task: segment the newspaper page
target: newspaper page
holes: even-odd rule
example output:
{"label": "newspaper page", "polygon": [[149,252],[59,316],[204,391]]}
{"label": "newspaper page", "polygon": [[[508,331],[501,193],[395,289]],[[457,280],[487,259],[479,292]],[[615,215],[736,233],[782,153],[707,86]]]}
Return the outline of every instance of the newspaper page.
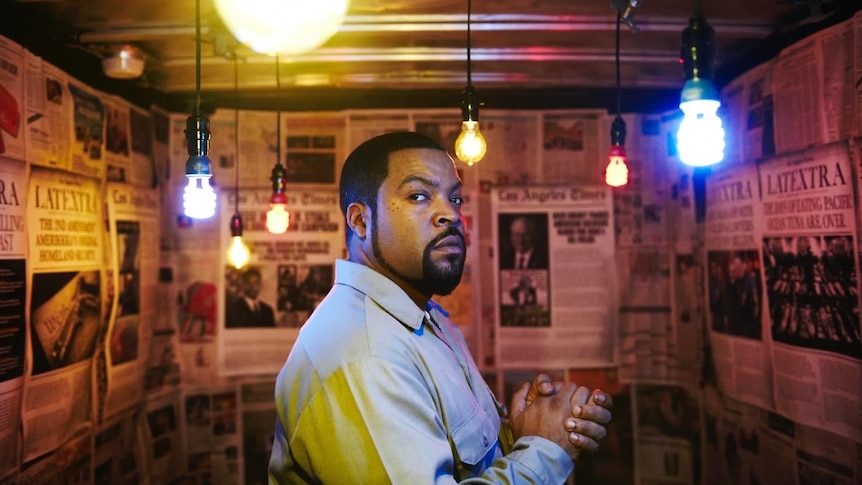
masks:
{"label": "newspaper page", "polygon": [[854,439],[862,442],[862,415],[859,411],[862,392],[862,340],[860,336],[856,210],[848,147],[842,142],[770,159],[760,167],[760,183],[763,193],[763,268],[766,296],[764,311],[773,343],[772,357],[774,370],[775,410],[796,421]]}
{"label": "newspaper page", "polygon": [[671,321],[670,255],[669,248],[662,246],[640,246],[618,249],[616,255],[618,280],[620,284],[619,308],[620,332],[620,361],[619,366],[620,378],[627,382],[676,382],[675,365],[671,357],[672,333],[673,325]]}
{"label": "newspaper page", "polygon": [[139,469],[140,482],[156,484],[163,483],[176,483],[173,481],[183,477],[187,455],[183,440],[183,431],[185,424],[181,411],[181,395],[179,390],[145,401],[145,408],[142,418],[138,423],[138,437],[142,444],[142,454],[145,458]]}
{"label": "newspaper page", "polygon": [[25,160],[25,123],[23,118],[25,111],[25,86],[24,82],[26,69],[23,47],[7,38],[0,36],[0,155],[10,158],[21,160]]}
{"label": "newspaper page", "polygon": [[408,131],[411,127],[410,114],[401,110],[363,111],[350,111],[346,113],[347,136],[345,144],[345,157],[362,143],[376,136],[390,132]]}
{"label": "newspaper page", "polygon": [[275,381],[271,379],[265,380],[249,380],[240,383],[240,392],[242,420],[243,474],[245,484],[249,485],[258,484],[262,485],[268,483],[268,466],[274,438],[274,425],[277,416],[273,398],[275,385]]}
{"label": "newspaper page", "polygon": [[[185,467],[187,483],[235,484],[240,482],[240,452],[242,445],[239,398],[237,385],[194,387],[183,390],[183,409],[182,418],[184,423],[187,458]],[[274,416],[267,434],[262,434],[258,437],[263,441],[267,435],[271,436],[275,420]],[[262,469],[266,473],[266,463]]]}
{"label": "newspaper page", "polygon": [[230,239],[229,224],[236,198],[232,190],[220,194],[224,202],[220,218],[224,275],[219,293],[219,310],[225,331],[220,340],[220,361],[222,372],[226,375],[259,373],[273,375],[279,371],[302,325],[331,288],[334,278],[334,260],[344,256],[344,222],[339,208],[337,190],[332,188],[300,189],[287,190],[290,225],[285,235],[273,235],[266,230],[264,221],[272,189],[240,189],[239,210],[245,224],[243,239],[252,252],[250,262],[240,270],[228,265],[225,258]]}
{"label": "newspaper page", "polygon": [[154,142],[152,117],[148,111],[132,106],[129,112],[131,159],[131,165],[127,174],[127,181],[135,186],[153,188],[157,186],[158,174],[155,163],[153,147]]}
{"label": "newspaper page", "polygon": [[0,157],[0,411],[0,456],[0,480],[14,472],[17,468],[21,447],[19,432],[25,361],[26,325],[26,307],[27,243],[25,231],[25,210],[27,199],[26,162]]}
{"label": "newspaper page", "polygon": [[854,94],[856,81],[853,77],[854,64],[858,62],[859,53],[854,54],[854,24],[852,20],[848,20],[818,32],[814,36],[818,39],[819,47],[819,53],[822,58],[822,71],[819,76],[823,84],[823,98],[824,118],[826,134],[824,142],[828,143],[842,140],[854,133],[856,116],[855,111]]}
{"label": "newspaper page", "polygon": [[[857,59],[853,66],[853,79],[857,80],[862,79],[862,63],[858,59],[859,53],[862,53],[862,12],[857,12],[853,18],[855,36],[854,51],[856,53]],[[854,134],[858,136],[862,136],[862,83],[855,82],[854,104],[856,117]]]}
{"label": "newspaper page", "polygon": [[699,406],[696,400],[681,387],[668,385],[634,384],[633,388],[634,442],[635,484],[646,485],[657,483],[666,484],[688,484],[701,483],[698,464],[699,458],[695,450],[701,439],[699,434],[700,426]]}
{"label": "newspaper page", "polygon": [[823,106],[823,85],[820,78],[822,60],[818,53],[816,36],[811,36],[783,50],[776,59],[773,78],[774,113],[776,153],[783,153],[823,143],[826,138],[825,116]]}
{"label": "newspaper page", "polygon": [[93,461],[93,471],[94,483],[104,484],[117,483],[141,483],[141,466],[145,463],[143,454],[137,437],[139,413],[137,409],[128,409],[110,418],[97,429],[94,436]]}
{"label": "newspaper page", "polygon": [[721,384],[721,389],[730,396],[769,409],[773,409],[773,397],[770,380],[771,376],[768,339],[763,333],[764,302],[760,252],[761,242],[759,233],[763,220],[756,166],[752,164],[731,166],[711,175],[706,182],[706,213],[705,236],[708,306],[708,324],[712,356]]}
{"label": "newspaper page", "polygon": [[131,104],[116,96],[106,96],[104,100],[105,120],[104,150],[105,148],[106,179],[110,182],[129,182],[131,177],[130,117]]}
{"label": "newspaper page", "polygon": [[496,356],[506,367],[558,367],[565,368],[609,366],[615,364],[617,316],[612,198],[608,187],[589,186],[565,188],[528,186],[520,188],[501,188],[492,190],[492,220],[494,237],[500,250],[496,256],[494,290],[496,297]]}
{"label": "newspaper page", "polygon": [[26,82],[26,98],[27,102],[26,133],[27,159],[31,164],[66,169],[70,167],[72,139],[70,121],[72,117],[72,98],[68,88],[67,77],[64,72],[38,57],[27,51],[26,56],[27,69]]}
{"label": "newspaper page", "polygon": [[616,484],[634,484],[634,471],[632,409],[632,386],[621,381],[616,368],[605,369],[588,369],[568,370],[565,375],[565,380],[590,389],[600,389],[611,396],[613,401],[613,424],[607,426],[607,436],[600,441],[599,452],[592,454],[583,454],[578,457],[573,476],[575,484],[595,484],[599,483]]}
{"label": "newspaper page", "polygon": [[[542,173],[536,161],[540,157],[539,114],[535,112],[501,111],[488,110],[482,112],[480,126],[488,147],[486,155],[480,162],[464,170],[469,174],[476,173],[475,180],[496,186],[528,185],[542,183]],[[454,147],[445,147],[451,151],[454,155]]]}
{"label": "newspaper page", "polygon": [[105,106],[100,94],[75,80],[69,79],[68,85],[72,102],[72,117],[70,121],[73,127],[71,131],[72,137],[71,164],[70,168],[73,172],[89,176],[103,178],[105,173],[104,135],[105,117]]}
{"label": "newspaper page", "polygon": [[91,363],[99,334],[104,331],[103,302],[107,293],[101,268],[103,261],[103,223],[101,198],[98,180],[36,166],[31,168],[27,202],[27,222],[29,242],[28,272],[30,303],[30,347],[27,355],[32,365],[23,400],[24,462],[55,449],[74,433],[75,428],[88,426],[91,418]]}
{"label": "newspaper page", "polygon": [[[788,464],[793,462],[792,447],[788,446],[780,436],[775,436],[768,428],[770,411],[731,398],[723,397],[715,387],[704,388],[703,407],[703,465],[706,485],[721,485],[730,483],[750,485],[759,484],[794,484],[796,481]],[[772,463],[778,466],[781,470],[769,470]]]}
{"label": "newspaper page", "polygon": [[81,429],[67,440],[57,449],[27,463],[23,466],[19,475],[15,476],[11,483],[18,485],[41,485],[47,483],[56,483],[58,477],[69,477],[69,480],[92,476],[91,466],[92,462],[92,437],[90,429]]}
{"label": "newspaper page", "polygon": [[[668,244],[668,221],[664,210],[671,193],[672,181],[679,179],[671,168],[666,140],[677,124],[665,123],[655,117],[628,115],[625,118],[630,133],[626,152],[631,153],[629,168],[629,182],[626,186],[613,189],[615,221],[618,247],[627,247],[635,245],[645,245],[656,246]],[[604,173],[605,166],[602,165],[600,174]],[[603,157],[603,163],[607,164],[607,157]],[[683,187],[688,179],[682,179]]]}
{"label": "newspaper page", "polygon": [[346,155],[346,118],[343,114],[313,113],[290,113],[282,115],[282,150],[283,162],[287,171],[287,183],[288,191],[301,189],[310,184],[337,188],[342,166]]}
{"label": "newspaper page", "polygon": [[579,111],[577,112],[546,112],[542,115],[541,128],[542,151],[539,164],[532,163],[529,165],[536,165],[541,175],[536,183],[555,184],[604,184],[604,173],[607,157],[601,157],[598,152],[599,128],[602,111]]}
{"label": "newspaper page", "polygon": [[768,61],[748,71],[734,80],[723,89],[721,94],[725,125],[725,164],[750,163],[762,157],[775,154],[774,130],[773,79],[774,61]]}
{"label": "newspaper page", "polygon": [[803,485],[817,483],[830,483],[846,485],[859,483],[859,460],[862,444],[854,443],[851,439],[797,423],[778,414],[731,399],[722,399],[714,388],[705,393],[703,414],[704,418],[703,463],[707,485],[717,485],[729,483],[749,485]]}
{"label": "newspaper page", "polygon": [[107,342],[106,411],[108,415],[132,406],[143,398],[143,394],[148,355],[157,312],[167,310],[156,305],[157,271],[159,258],[158,249],[160,205],[156,191],[152,189],[134,188],[127,184],[109,183],[106,188],[108,218],[110,230],[111,253],[113,257],[112,274],[116,296],[110,322]]}

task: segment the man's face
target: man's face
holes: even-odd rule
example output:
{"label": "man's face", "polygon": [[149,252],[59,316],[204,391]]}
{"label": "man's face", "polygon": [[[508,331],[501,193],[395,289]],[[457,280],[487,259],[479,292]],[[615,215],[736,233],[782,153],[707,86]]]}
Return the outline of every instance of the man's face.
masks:
{"label": "man's face", "polygon": [[445,295],[451,293],[460,282],[466,257],[466,248],[461,210],[461,183],[452,161],[445,152],[431,149],[407,149],[391,153],[387,178],[383,181],[377,195],[377,209],[372,218],[370,236],[377,269],[400,285],[408,285],[424,295]]}
{"label": "man's face", "polygon": [[533,248],[533,237],[532,232],[525,219],[520,218],[515,220],[511,223],[510,232],[511,243],[517,252],[526,252]]}
{"label": "man's face", "polygon": [[261,279],[258,275],[254,274],[249,274],[244,277],[244,286],[243,290],[245,295],[252,299],[257,298],[261,288]]}

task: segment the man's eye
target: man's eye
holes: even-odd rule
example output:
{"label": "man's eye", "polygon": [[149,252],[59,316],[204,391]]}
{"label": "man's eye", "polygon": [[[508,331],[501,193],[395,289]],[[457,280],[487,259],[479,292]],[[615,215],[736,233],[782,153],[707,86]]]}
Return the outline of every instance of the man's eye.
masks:
{"label": "man's eye", "polygon": [[412,200],[417,201],[423,201],[428,199],[428,198],[425,194],[419,193],[414,193],[416,194],[412,194],[408,197]]}
{"label": "man's eye", "polygon": [[453,197],[450,199],[452,203],[460,207],[461,206],[463,205],[463,198],[461,197]]}

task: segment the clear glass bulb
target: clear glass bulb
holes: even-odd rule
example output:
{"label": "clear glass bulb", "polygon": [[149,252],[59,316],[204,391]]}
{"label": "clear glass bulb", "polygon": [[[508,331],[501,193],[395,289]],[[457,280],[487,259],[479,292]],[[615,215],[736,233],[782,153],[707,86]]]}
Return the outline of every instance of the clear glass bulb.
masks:
{"label": "clear glass bulb", "polygon": [[344,21],[348,7],[349,0],[319,0],[312,2],[301,2],[293,0],[215,0],[214,4],[219,15],[233,35],[241,42],[256,52],[272,56],[278,55],[293,56],[316,49],[336,33]]}
{"label": "clear glass bulb", "polygon": [[607,184],[612,187],[619,187],[627,184],[629,171],[626,162],[627,157],[624,146],[618,145],[611,145],[608,156],[609,161],[605,173],[605,180]]}
{"label": "clear glass bulb", "polygon": [[269,232],[275,234],[281,234],[285,233],[289,226],[289,213],[286,209],[286,204],[270,204],[270,209],[266,215],[266,227]]}
{"label": "clear glass bulb", "polygon": [[725,143],[724,138],[725,134],[721,119],[716,113],[720,105],[720,101],[708,99],[688,101],[680,104],[680,108],[684,114],[677,133],[677,148],[680,160],[687,165],[698,167],[713,165],[723,160],[724,156]]}
{"label": "clear glass bulb", "polygon": [[250,258],[250,251],[248,246],[243,241],[241,236],[233,236],[227,252],[227,260],[230,265],[237,269],[240,269],[248,263]]}
{"label": "clear glass bulb", "polygon": [[462,121],[462,129],[455,142],[455,149],[457,158],[471,166],[475,163],[479,162],[485,155],[487,148],[486,142],[480,131],[478,121]]}
{"label": "clear glass bulb", "polygon": [[210,176],[196,176],[188,175],[188,183],[184,190],[183,201],[184,212],[186,216],[195,219],[204,219],[212,217],[215,213],[216,205],[216,194],[209,182]]}

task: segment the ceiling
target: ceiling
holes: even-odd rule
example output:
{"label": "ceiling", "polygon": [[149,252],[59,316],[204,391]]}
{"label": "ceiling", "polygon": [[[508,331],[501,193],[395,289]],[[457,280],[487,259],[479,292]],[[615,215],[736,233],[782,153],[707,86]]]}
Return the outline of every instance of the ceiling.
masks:
{"label": "ceiling", "polygon": [[[620,38],[620,73],[623,111],[648,112],[673,108],[684,76],[678,60],[682,33],[699,0],[472,0],[471,21],[472,81],[487,109],[614,107],[616,13],[610,1],[632,5],[633,28],[623,22]],[[203,105],[228,106],[235,104],[234,54],[238,59],[240,106],[253,108],[281,106],[287,110],[457,106],[466,82],[467,0],[351,0],[345,24],[323,47],[292,59],[280,59],[280,90],[276,90],[276,60],[237,44],[217,16],[211,0],[202,0],[201,96]],[[186,109],[194,97],[196,64],[194,0],[1,0],[0,32],[98,89],[122,95],[140,104],[156,103],[171,109]],[[813,30],[845,18],[860,8],[858,0],[715,0],[702,3],[702,12],[715,31],[717,80],[720,84],[773,55],[782,47]],[[130,82],[107,79],[101,72],[100,59],[122,44],[133,44],[146,55],[144,76]]]}

